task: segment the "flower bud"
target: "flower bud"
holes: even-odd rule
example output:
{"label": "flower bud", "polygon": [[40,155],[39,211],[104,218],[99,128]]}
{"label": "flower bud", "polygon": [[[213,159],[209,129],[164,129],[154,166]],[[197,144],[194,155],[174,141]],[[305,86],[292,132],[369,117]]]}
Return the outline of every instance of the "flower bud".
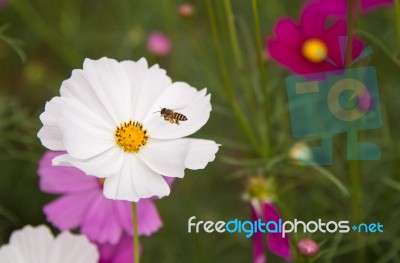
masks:
{"label": "flower bud", "polygon": [[309,238],[305,238],[298,241],[297,247],[298,251],[302,256],[307,257],[311,257],[315,255],[319,252],[319,245],[313,240]]}
{"label": "flower bud", "polygon": [[171,42],[168,36],[160,32],[155,31],[150,34],[148,39],[147,46],[150,53],[154,55],[162,57],[166,56],[170,53],[172,46]]}
{"label": "flower bud", "polygon": [[180,5],[179,8],[178,12],[180,16],[185,17],[190,17],[192,16],[194,12],[194,8],[192,4],[188,3],[184,3]]}
{"label": "flower bud", "polygon": [[311,150],[308,146],[308,145],[302,142],[301,142],[294,144],[289,150],[289,157],[293,160],[299,163],[309,163],[312,161],[313,157],[312,151]]}

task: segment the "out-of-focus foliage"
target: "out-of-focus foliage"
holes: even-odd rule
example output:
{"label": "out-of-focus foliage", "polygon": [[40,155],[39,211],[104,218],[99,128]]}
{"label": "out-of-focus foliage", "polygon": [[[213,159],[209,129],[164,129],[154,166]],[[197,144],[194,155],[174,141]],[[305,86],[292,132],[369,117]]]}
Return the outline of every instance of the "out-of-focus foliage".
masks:
{"label": "out-of-focus foliage", "polygon": [[[285,219],[316,220],[352,220],[354,207],[350,197],[342,195],[325,176],[335,176],[352,193],[347,161],[344,155],[345,135],[336,135],[334,141],[334,164],[323,169],[295,165],[284,157],[296,141],[291,135],[285,80],[290,73],[267,59],[266,66],[270,114],[272,125],[269,129],[274,147],[271,158],[259,158],[240,129],[227,104],[219,62],[211,32],[206,1],[193,1],[195,12],[192,18],[182,18],[177,14],[180,1],[100,0],[13,0],[0,10],[0,243],[6,242],[12,230],[20,228],[24,225],[45,223],[41,206],[54,197],[40,193],[36,172],[37,162],[44,150],[35,136],[39,128],[38,114],[43,111],[45,102],[57,94],[62,81],[70,76],[72,69],[82,67],[83,59],[107,56],[121,60],[147,57],[151,63],[159,63],[175,81],[183,80],[198,88],[208,87],[212,95],[213,111],[210,121],[198,135],[215,140],[223,145],[217,159],[203,171],[187,171],[187,179],[175,183],[170,197],[157,201],[165,227],[151,237],[142,238],[144,250],[142,262],[191,262],[195,263],[214,262],[251,262],[251,242],[241,234],[187,233],[187,220],[194,215],[200,220],[226,221],[236,218],[248,220],[250,207],[242,198],[245,187],[245,177],[261,170],[268,176],[275,176],[278,187],[278,205]],[[392,63],[377,43],[365,38],[375,51],[368,59],[368,64],[377,67],[384,124],[382,129],[371,131],[365,137],[381,145],[383,154],[382,161],[360,163],[362,197],[359,217],[363,222],[383,222],[385,232],[381,234],[313,234],[312,238],[323,244],[320,250],[325,251],[316,262],[355,262],[360,253],[367,262],[400,262],[400,227],[398,223],[400,218],[400,142],[398,74],[399,66]],[[245,75],[249,85],[257,91],[261,78],[257,63],[255,32],[250,1],[231,1],[244,66],[238,68],[232,52],[230,35],[222,1],[210,1],[215,14],[228,78],[235,92],[235,100],[247,118],[253,119],[252,109],[246,106],[241,76]],[[357,27],[369,32],[393,51],[400,50],[396,41],[393,8],[382,8],[359,18]],[[281,16],[299,17],[302,1],[282,0],[258,1],[262,36],[271,35],[274,24]],[[173,47],[169,57],[159,58],[152,55],[146,49],[147,36],[154,30],[165,32],[171,39]],[[268,255],[268,262],[283,262],[272,255]],[[305,234],[292,235],[293,243]],[[254,128],[260,124],[252,120]]]}

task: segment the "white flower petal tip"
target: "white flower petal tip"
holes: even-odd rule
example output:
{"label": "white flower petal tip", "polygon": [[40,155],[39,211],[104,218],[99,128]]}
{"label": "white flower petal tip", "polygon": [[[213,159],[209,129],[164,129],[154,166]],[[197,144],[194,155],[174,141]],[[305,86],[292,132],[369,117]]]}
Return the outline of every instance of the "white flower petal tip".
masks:
{"label": "white flower petal tip", "polygon": [[137,202],[142,198],[149,198],[155,196],[161,198],[170,194],[170,188],[162,176],[151,169],[137,157],[133,155],[126,155],[122,167],[121,172],[105,179],[103,193],[107,198],[117,200],[124,200],[133,202]]}
{"label": "white flower petal tip", "polygon": [[54,238],[50,230],[47,226],[42,225],[35,227],[27,225],[23,229],[15,231],[11,236],[9,244],[0,248],[0,262],[5,263],[24,263],[28,262],[47,263],[59,262],[68,263],[96,263],[99,259],[99,254],[95,245],[91,244],[85,236],[74,235],[68,232],[65,232]]}
{"label": "white flower petal tip", "polygon": [[185,164],[186,168],[194,170],[200,169],[204,169],[208,163],[214,161],[217,153],[221,145],[214,142],[210,140],[196,139],[185,139],[190,141],[190,148],[188,152],[187,156],[185,160]]}
{"label": "white flower petal tip", "polygon": [[45,103],[45,110],[39,117],[42,123],[43,123],[43,127],[39,131],[37,135],[43,145],[47,148],[54,151],[60,151],[65,150],[64,143],[63,145],[61,131],[58,125],[57,121],[59,117],[59,110],[58,112],[59,104],[58,106],[60,97],[55,97],[50,101]]}

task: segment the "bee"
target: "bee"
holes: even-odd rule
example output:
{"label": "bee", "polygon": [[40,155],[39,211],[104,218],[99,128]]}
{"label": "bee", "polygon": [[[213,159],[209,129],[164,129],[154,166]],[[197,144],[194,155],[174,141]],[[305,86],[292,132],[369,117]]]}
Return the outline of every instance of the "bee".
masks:
{"label": "bee", "polygon": [[176,123],[178,125],[180,124],[179,121],[184,121],[188,120],[186,116],[180,113],[174,111],[170,109],[165,108],[161,108],[161,110],[159,111],[153,112],[155,113],[160,112],[160,117],[163,117],[164,119],[164,120],[168,121],[172,124]]}

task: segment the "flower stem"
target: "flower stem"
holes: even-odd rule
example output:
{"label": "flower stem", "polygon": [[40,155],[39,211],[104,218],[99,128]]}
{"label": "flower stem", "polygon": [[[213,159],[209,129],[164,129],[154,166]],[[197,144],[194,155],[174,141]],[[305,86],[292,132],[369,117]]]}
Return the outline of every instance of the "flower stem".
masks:
{"label": "flower stem", "polygon": [[379,39],[372,34],[367,31],[358,29],[354,32],[358,33],[356,34],[372,42],[381,49],[381,50],[387,57],[393,63],[397,66],[400,66],[400,60],[395,56],[397,55],[393,54],[391,50]]}
{"label": "flower stem", "polygon": [[244,62],[240,47],[239,42],[238,36],[235,23],[235,19],[232,8],[231,0],[224,0],[223,2],[229,36],[232,49],[233,57],[239,71],[239,76],[244,94],[247,101],[247,105],[251,112],[250,116],[254,117],[255,123],[259,123],[258,113],[257,108],[257,99],[255,95],[252,91],[251,85],[248,76],[250,74],[246,74],[246,71]]}
{"label": "flower stem", "polygon": [[140,263],[139,248],[139,242],[138,227],[137,208],[136,204],[134,201],[132,204],[133,228],[133,233],[134,239],[133,246],[134,262],[132,263]]}
{"label": "flower stem", "polygon": [[252,7],[253,19],[255,30],[256,41],[257,49],[257,54],[259,67],[261,78],[261,83],[263,95],[263,99],[265,119],[267,123],[268,128],[266,132],[266,145],[268,149],[267,155],[272,152],[271,146],[272,148],[271,132],[272,128],[271,127],[271,121],[269,111],[270,113],[270,106],[268,98],[267,83],[266,68],[263,61],[263,48],[260,23],[258,7],[258,0],[252,0]]}
{"label": "flower stem", "polygon": [[[352,202],[352,219],[355,224],[360,223],[362,219],[362,189],[360,171],[360,162],[357,160],[349,160],[348,172],[350,177],[352,193],[351,198]],[[356,23],[357,12],[361,9],[361,0],[347,0],[347,32],[348,38],[347,42],[346,59],[346,68],[351,64],[353,57],[352,51],[353,47],[353,39],[354,31]],[[347,139],[347,144],[352,144],[346,146],[351,147],[351,151],[356,151],[357,156],[360,154],[357,152],[358,136],[358,132],[357,128],[352,126],[347,133],[348,138],[352,138],[351,140]],[[364,241],[362,235],[358,235],[357,238],[358,243],[362,244],[357,254],[357,262],[365,262],[365,256]]]}
{"label": "flower stem", "polygon": [[400,47],[400,0],[394,0],[395,5],[396,19],[397,34],[399,47]]}
{"label": "flower stem", "polygon": [[259,143],[254,134],[249,124],[248,120],[239,106],[235,98],[230,80],[228,76],[226,67],[219,39],[219,34],[217,28],[215,15],[211,0],[206,0],[207,8],[211,30],[213,40],[216,53],[217,60],[220,68],[222,79],[223,84],[226,94],[228,102],[230,106],[233,110],[235,116],[238,121],[240,126],[247,137],[257,152],[262,153],[262,148]]}

